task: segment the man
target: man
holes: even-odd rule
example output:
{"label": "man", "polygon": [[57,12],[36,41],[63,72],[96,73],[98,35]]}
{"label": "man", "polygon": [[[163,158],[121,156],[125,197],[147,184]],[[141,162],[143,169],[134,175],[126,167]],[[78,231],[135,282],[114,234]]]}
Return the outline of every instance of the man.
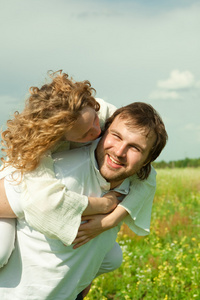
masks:
{"label": "man", "polygon": [[[8,299],[25,300],[33,299],[42,300],[74,300],[81,291],[88,286],[97,274],[105,257],[115,246],[115,242],[120,226],[120,221],[128,216],[132,219],[132,213],[123,202],[112,212],[117,215],[117,222],[110,224],[109,229],[104,232],[77,249],[72,246],[65,247],[60,241],[49,238],[31,228],[25,221],[16,193],[12,200],[12,190],[6,180],[5,185],[9,202],[16,215],[22,216],[17,222],[17,245],[8,263],[0,272],[0,298],[4,300]],[[68,189],[85,195],[98,197],[112,189],[123,195],[127,194],[129,190],[129,177],[135,174],[142,180],[148,177],[151,170],[150,162],[156,159],[166,144],[167,136],[163,122],[152,107],[144,103],[134,103],[116,111],[108,121],[104,135],[100,140],[93,142],[91,146],[55,155],[55,171],[58,177],[62,179]],[[141,228],[148,213],[144,205],[138,213]],[[8,216],[9,207],[6,203],[6,216]]]}

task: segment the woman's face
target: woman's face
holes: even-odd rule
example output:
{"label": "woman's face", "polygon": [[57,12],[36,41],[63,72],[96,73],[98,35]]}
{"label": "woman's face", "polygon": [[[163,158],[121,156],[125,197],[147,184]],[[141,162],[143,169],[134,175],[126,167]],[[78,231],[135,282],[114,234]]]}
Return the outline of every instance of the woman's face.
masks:
{"label": "woman's face", "polygon": [[84,108],[83,108],[80,115],[74,124],[71,130],[68,131],[65,136],[66,140],[74,142],[78,142],[83,143],[88,142],[94,140],[100,135],[101,131],[99,120],[98,116],[96,112],[92,107],[88,106]]}

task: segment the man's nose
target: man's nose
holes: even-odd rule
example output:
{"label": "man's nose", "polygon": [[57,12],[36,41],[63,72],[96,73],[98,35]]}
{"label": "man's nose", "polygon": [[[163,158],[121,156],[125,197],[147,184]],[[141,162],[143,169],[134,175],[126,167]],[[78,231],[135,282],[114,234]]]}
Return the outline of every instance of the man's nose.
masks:
{"label": "man's nose", "polygon": [[127,148],[126,143],[125,145],[122,141],[120,144],[119,142],[116,146],[116,154],[118,157],[122,157],[126,156],[127,150]]}

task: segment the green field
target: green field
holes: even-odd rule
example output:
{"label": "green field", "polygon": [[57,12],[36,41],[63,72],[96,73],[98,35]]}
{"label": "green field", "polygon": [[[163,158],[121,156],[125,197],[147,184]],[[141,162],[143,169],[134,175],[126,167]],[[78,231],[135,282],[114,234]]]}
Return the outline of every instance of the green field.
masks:
{"label": "green field", "polygon": [[186,168],[184,169],[161,169],[157,170],[157,189],[152,212],[151,232],[148,237],[139,237],[133,234],[128,228],[124,226],[118,236],[118,241],[123,249],[124,259],[122,266],[116,271],[101,276],[94,281],[90,292],[85,300],[104,300],[108,299],[123,300],[149,299],[153,300],[182,299],[188,300],[193,299],[200,299],[200,168]]}

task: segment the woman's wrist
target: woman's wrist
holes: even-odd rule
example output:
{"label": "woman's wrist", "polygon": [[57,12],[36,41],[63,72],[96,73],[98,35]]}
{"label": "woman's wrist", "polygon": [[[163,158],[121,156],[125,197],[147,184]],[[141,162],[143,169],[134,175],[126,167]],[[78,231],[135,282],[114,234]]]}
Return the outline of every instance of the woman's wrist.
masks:
{"label": "woman's wrist", "polygon": [[83,213],[83,216],[90,215],[100,214],[104,214],[108,213],[108,203],[104,198],[96,197],[88,197],[88,205]]}
{"label": "woman's wrist", "polygon": [[113,211],[116,207],[119,202],[117,199],[117,198],[113,192],[110,192],[108,193],[102,197],[88,197],[88,205],[84,212],[83,213],[84,217],[86,215],[103,214],[107,214]]}

